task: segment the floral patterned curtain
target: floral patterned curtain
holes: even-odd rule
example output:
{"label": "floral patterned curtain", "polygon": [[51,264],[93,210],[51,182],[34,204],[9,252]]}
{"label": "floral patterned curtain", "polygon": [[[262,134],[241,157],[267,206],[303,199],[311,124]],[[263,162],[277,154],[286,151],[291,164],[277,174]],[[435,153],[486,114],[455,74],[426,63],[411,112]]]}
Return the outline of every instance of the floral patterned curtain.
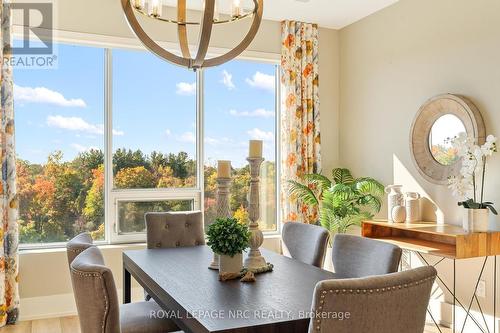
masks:
{"label": "floral patterned curtain", "polygon": [[1,102],[0,106],[1,120],[1,129],[0,133],[1,143],[2,176],[0,190],[0,214],[1,218],[0,229],[0,240],[4,246],[0,246],[0,326],[15,323],[18,318],[19,295],[18,290],[18,201],[16,187],[16,161],[14,139],[13,83],[12,78],[12,69],[8,60],[11,56],[12,28],[10,3],[4,0],[0,0],[2,13],[1,32],[2,45],[1,54],[3,60],[1,72]]}
{"label": "floral patterned curtain", "polygon": [[282,179],[281,200],[282,218],[284,222],[293,222],[316,223],[318,219],[318,210],[298,202],[297,197],[289,196],[288,185],[289,180],[301,181],[304,174],[321,172],[320,136],[319,89],[318,60],[318,26],[313,24],[291,21],[284,21],[281,26],[282,40],[281,67],[282,99],[281,130],[281,175]]}

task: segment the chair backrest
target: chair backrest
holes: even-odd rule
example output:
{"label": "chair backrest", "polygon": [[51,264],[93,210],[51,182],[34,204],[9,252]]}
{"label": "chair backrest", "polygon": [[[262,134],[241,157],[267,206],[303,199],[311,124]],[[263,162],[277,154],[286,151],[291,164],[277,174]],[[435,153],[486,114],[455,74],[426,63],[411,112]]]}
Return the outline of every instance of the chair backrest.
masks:
{"label": "chair backrest", "polygon": [[309,333],[346,333],[359,332],[382,333],[423,333],[425,324],[426,312],[429,301],[432,287],[437,273],[434,267],[427,266],[403,272],[357,279],[333,280],[327,280],[318,283],[315,288],[312,309],[313,316],[310,323]]}
{"label": "chair backrest", "polygon": [[335,272],[339,278],[358,278],[376,275],[381,275],[396,272],[398,268],[401,257],[402,251],[398,246],[384,242],[352,235],[338,234],[333,238],[332,259]]}
{"label": "chair backrest", "polygon": [[100,250],[96,247],[90,247],[78,255],[71,264],[71,275],[73,288],[81,329],[81,333],[120,333],[119,305],[116,287],[111,270],[104,265],[104,261]]}
{"label": "chair backrest", "polygon": [[145,218],[147,234],[147,245],[149,249],[160,248],[182,247],[204,245],[205,243],[202,211],[194,211],[192,212],[172,212],[150,213],[145,213]]}
{"label": "chair backrest", "polygon": [[305,263],[319,267],[322,267],[329,239],[329,232],[324,228],[317,226],[308,224],[293,222],[288,222],[283,225],[282,235],[283,245],[283,254]]}
{"label": "chair backrest", "polygon": [[67,242],[66,247],[67,251],[68,265],[70,265],[77,256],[82,252],[88,248],[93,246],[93,241],[90,233],[86,232],[87,233],[82,233],[74,237],[74,238]]}

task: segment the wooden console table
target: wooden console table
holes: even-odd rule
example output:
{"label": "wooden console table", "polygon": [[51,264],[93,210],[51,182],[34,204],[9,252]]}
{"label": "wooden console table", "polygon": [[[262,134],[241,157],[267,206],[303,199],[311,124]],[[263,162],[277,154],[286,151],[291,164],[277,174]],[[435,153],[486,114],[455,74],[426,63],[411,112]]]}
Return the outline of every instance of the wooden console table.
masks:
{"label": "wooden console table", "polygon": [[[424,254],[436,256],[442,258],[431,266],[436,266],[444,260],[449,259],[453,261],[453,285],[450,289],[438,275],[438,279],[453,297],[453,332],[457,332],[455,322],[455,307],[458,303],[466,312],[466,318],[461,329],[462,332],[469,317],[482,332],[490,332],[487,321],[484,316],[480,302],[476,295],[478,285],[489,257],[493,257],[494,264],[493,319],[493,332],[496,333],[496,273],[497,269],[496,256],[500,254],[500,232],[478,233],[468,233],[458,226],[442,224],[438,224],[434,222],[421,222],[409,224],[403,223],[392,223],[382,220],[375,220],[362,222],[362,236],[392,243],[397,245],[403,249],[416,253],[425,265],[430,265]],[[456,260],[468,258],[484,258],[481,270],[478,275],[470,302],[465,307],[456,296]],[[470,311],[474,300],[478,305],[483,320],[475,318]],[[429,310],[429,314],[441,333],[440,328]],[[484,330],[480,321],[484,322]]]}

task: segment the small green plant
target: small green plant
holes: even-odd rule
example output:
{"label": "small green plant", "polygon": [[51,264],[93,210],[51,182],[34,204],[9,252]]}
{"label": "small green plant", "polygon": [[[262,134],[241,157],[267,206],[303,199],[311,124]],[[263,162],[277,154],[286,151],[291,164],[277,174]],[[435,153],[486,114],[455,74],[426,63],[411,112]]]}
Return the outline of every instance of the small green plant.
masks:
{"label": "small green plant", "polygon": [[233,218],[217,218],[214,223],[209,226],[207,231],[208,241],[207,245],[217,254],[221,255],[225,255],[233,257],[237,254],[245,250],[249,245],[250,233],[247,225],[239,223],[237,219]]}
{"label": "small green plant", "polygon": [[337,168],[332,171],[332,181],[323,175],[313,174],[305,175],[306,184],[291,181],[290,193],[296,195],[303,203],[313,206],[318,207],[320,212],[320,224],[332,233],[345,233],[351,226],[360,225],[363,220],[371,219],[374,215],[380,211],[381,205],[381,201],[384,195],[384,186],[376,180],[368,177],[358,178],[354,178],[349,170],[344,168]]}

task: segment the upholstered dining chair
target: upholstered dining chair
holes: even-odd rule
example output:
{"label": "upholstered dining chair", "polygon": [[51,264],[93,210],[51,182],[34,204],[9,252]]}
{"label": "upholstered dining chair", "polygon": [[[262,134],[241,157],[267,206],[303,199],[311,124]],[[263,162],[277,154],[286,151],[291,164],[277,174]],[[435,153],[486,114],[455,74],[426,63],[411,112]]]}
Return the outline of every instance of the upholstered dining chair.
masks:
{"label": "upholstered dining chair", "polygon": [[[147,245],[148,249],[183,247],[205,245],[203,218],[201,211],[191,211],[189,212],[154,212],[146,213],[145,217],[147,240]],[[152,297],[144,290],[144,298],[148,301]]]}
{"label": "upholstered dining chair", "polygon": [[73,287],[81,329],[81,333],[162,333],[178,331],[178,327],[170,319],[160,319],[161,315],[153,315],[163,310],[154,302],[143,302],[124,304],[120,305],[114,280],[111,270],[105,266],[101,251],[96,247],[90,247],[79,254],[71,264],[71,275]]}
{"label": "upholstered dining chair", "polygon": [[[432,287],[437,273],[435,267],[427,266],[412,270],[384,275],[355,279],[340,279],[320,281],[315,288],[312,309],[313,317],[310,322],[309,333],[359,333],[363,332],[380,333],[420,333],[424,332],[426,314]],[[332,315],[325,314],[336,314],[336,318]]]}
{"label": "upholstered dining chair", "polygon": [[203,218],[201,210],[192,212],[172,212],[146,213],[145,216],[148,249],[181,247],[205,245]]}
{"label": "upholstered dining chair", "polygon": [[322,268],[324,260],[329,238],[329,232],[325,229],[321,227],[304,223],[288,222],[283,225],[282,233],[283,247],[283,254],[307,264]]}
{"label": "upholstered dining chair", "polygon": [[66,247],[67,251],[68,265],[70,265],[77,256],[82,252],[88,248],[93,246],[93,240],[90,233],[86,232],[78,235],[74,237],[74,238],[67,242]]}
{"label": "upholstered dining chair", "polygon": [[335,273],[338,278],[356,278],[393,273],[397,271],[401,257],[402,251],[398,246],[384,242],[367,238],[357,236],[342,234],[336,234],[333,239],[332,256],[333,264]]}

